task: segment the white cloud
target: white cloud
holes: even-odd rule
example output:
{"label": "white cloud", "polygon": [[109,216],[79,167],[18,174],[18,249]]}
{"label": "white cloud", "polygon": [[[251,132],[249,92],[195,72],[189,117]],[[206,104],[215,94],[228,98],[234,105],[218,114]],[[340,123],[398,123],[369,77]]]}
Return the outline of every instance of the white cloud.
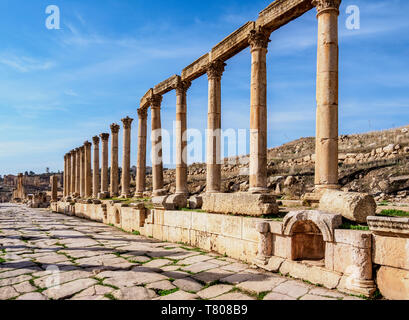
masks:
{"label": "white cloud", "polygon": [[35,71],[44,70],[52,69],[55,65],[55,63],[50,61],[40,61],[30,57],[24,56],[19,56],[15,54],[5,53],[0,54],[0,63],[13,69],[25,73]]}

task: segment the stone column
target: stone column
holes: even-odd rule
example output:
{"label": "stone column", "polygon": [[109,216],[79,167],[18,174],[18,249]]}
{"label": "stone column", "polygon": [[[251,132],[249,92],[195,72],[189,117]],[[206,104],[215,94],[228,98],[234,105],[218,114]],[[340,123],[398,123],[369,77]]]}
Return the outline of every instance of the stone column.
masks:
{"label": "stone column", "polygon": [[163,188],[163,170],[162,147],[162,140],[161,117],[161,108],[162,96],[158,95],[154,95],[154,96],[150,98],[151,112],[151,129],[152,159],[152,176],[153,196],[161,196],[166,194],[165,190]]}
{"label": "stone column", "polygon": [[84,164],[85,162],[85,197],[88,198],[92,197],[92,182],[91,153],[91,144],[88,140],[84,142],[85,159]]}
{"label": "stone column", "polygon": [[80,172],[81,164],[80,149],[78,148],[75,149],[76,165],[76,184],[75,189],[76,197],[80,196],[80,184],[81,186],[80,177]]}
{"label": "stone column", "polygon": [[105,198],[109,197],[108,182],[108,145],[109,133],[102,133],[100,135],[102,143],[102,154],[101,175],[101,198]]}
{"label": "stone column", "polygon": [[138,109],[138,139],[137,162],[137,168],[136,187],[135,198],[143,197],[143,194],[145,190],[146,184],[146,154],[147,132],[147,109]]}
{"label": "stone column", "polygon": [[72,192],[71,185],[71,154],[69,153],[67,153],[67,197],[71,196]]}
{"label": "stone column", "polygon": [[325,189],[339,189],[338,180],[338,23],[339,7],[342,0],[314,0],[313,4],[317,7],[318,31],[317,68],[317,92],[316,97],[317,101],[316,120],[316,149],[315,172],[315,182],[316,190]]}
{"label": "stone column", "polygon": [[54,202],[58,201],[58,177],[55,175],[54,175],[50,177],[51,193],[51,201]]}
{"label": "stone column", "polygon": [[75,197],[76,193],[75,187],[76,185],[76,161],[75,150],[73,150],[70,152],[71,156],[71,196]]}
{"label": "stone column", "polygon": [[64,157],[64,169],[63,180],[64,178],[63,183],[63,196],[66,197],[67,195],[67,154],[65,154]]}
{"label": "stone column", "polygon": [[118,156],[118,135],[120,127],[118,124],[111,124],[111,127],[110,125],[112,135],[111,142],[111,166],[110,183],[110,187],[111,197],[117,197],[119,194],[118,188],[119,182]]}
{"label": "stone column", "polygon": [[186,94],[191,84],[190,82],[182,81],[176,86],[176,155],[176,194],[188,195],[187,178],[187,135],[186,137],[187,123],[186,117],[187,109],[187,99]]}
{"label": "stone column", "polygon": [[100,140],[98,136],[94,136],[93,139],[93,143],[94,147],[93,152],[93,183],[92,194],[93,198],[97,199],[98,198],[98,194],[100,190],[100,177],[99,156],[99,140]]}
{"label": "stone column", "polygon": [[84,146],[82,146],[79,148],[80,152],[80,197],[83,198],[85,197],[85,150]]}
{"label": "stone column", "polygon": [[251,95],[250,118],[250,141],[249,188],[249,193],[261,193],[268,192],[267,183],[267,79],[266,56],[270,33],[260,29],[251,31],[249,37],[249,41],[251,49],[252,60],[251,75]]}
{"label": "stone column", "polygon": [[123,125],[123,158],[122,171],[121,184],[122,188],[121,195],[122,198],[128,198],[131,196],[130,193],[130,159],[131,137],[131,126],[133,119],[128,117],[122,119]]}
{"label": "stone column", "polygon": [[211,193],[216,193],[221,191],[221,78],[226,64],[219,60],[210,63],[207,69],[208,81],[208,117],[207,140],[207,185],[206,192]]}

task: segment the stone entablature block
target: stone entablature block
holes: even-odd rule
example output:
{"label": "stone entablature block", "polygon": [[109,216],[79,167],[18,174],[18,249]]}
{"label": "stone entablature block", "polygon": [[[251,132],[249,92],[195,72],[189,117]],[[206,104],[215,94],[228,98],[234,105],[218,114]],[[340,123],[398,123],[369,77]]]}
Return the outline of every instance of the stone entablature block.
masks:
{"label": "stone entablature block", "polygon": [[181,78],[182,76],[182,81],[192,81],[198,78],[207,72],[207,67],[208,65],[211,61],[210,55],[211,54],[207,53],[201,57],[185,68],[182,71]]}
{"label": "stone entablature block", "polygon": [[376,234],[390,236],[401,237],[405,237],[409,238],[409,218],[401,217],[388,217],[372,216],[368,216],[367,221],[368,225],[371,231]]}
{"label": "stone entablature block", "polygon": [[181,77],[178,75],[174,75],[160,83],[153,88],[153,94],[162,95],[163,95],[169,92],[175,88],[180,82],[181,81]]}

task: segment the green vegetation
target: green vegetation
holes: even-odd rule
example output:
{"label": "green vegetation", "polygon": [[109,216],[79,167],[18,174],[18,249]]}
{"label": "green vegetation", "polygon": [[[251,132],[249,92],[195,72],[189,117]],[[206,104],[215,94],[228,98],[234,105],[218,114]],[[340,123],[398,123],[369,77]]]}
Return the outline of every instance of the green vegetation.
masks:
{"label": "green vegetation", "polygon": [[204,210],[198,209],[182,208],[181,211],[196,212],[202,213],[206,213]]}
{"label": "green vegetation", "polygon": [[6,261],[6,260],[0,257],[0,263],[5,263]]}
{"label": "green vegetation", "polygon": [[369,231],[369,227],[364,225],[362,225],[355,223],[349,222],[345,222],[341,225],[340,229],[352,230]]}
{"label": "green vegetation", "polygon": [[398,217],[409,217],[409,212],[400,210],[392,209],[394,210],[384,210],[377,216],[381,216]]}
{"label": "green vegetation", "polygon": [[133,231],[132,234],[135,235],[139,236],[140,234],[140,232],[138,231]]}
{"label": "green vegetation", "polygon": [[382,201],[377,205],[380,206],[388,206],[390,203],[388,201],[384,200]]}
{"label": "green vegetation", "polygon": [[106,294],[103,296],[111,300],[118,300],[110,293]]}
{"label": "green vegetation", "polygon": [[264,215],[260,216],[260,218],[267,219],[275,221],[283,221],[284,218],[287,214],[287,212],[280,212],[277,214]]}
{"label": "green vegetation", "polygon": [[166,296],[176,292],[179,291],[179,288],[173,288],[175,289],[167,290],[159,290],[157,293],[161,296]]}

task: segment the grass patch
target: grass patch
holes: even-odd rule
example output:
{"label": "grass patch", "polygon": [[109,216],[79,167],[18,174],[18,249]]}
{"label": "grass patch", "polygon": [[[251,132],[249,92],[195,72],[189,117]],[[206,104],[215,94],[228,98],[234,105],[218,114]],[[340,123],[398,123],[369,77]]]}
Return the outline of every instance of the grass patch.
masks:
{"label": "grass patch", "polygon": [[5,263],[6,261],[6,260],[0,257],[0,263]]}
{"label": "grass patch", "polygon": [[179,291],[179,288],[173,288],[175,289],[167,290],[160,290],[156,293],[158,293],[158,295],[162,296],[166,296],[176,292]]}
{"label": "grass patch", "polygon": [[369,227],[367,226],[354,223],[348,222],[344,222],[340,227],[340,229],[351,230],[369,231]]}
{"label": "grass patch", "polygon": [[111,300],[118,300],[110,293],[108,293],[103,296]]}
{"label": "grass patch", "polygon": [[139,236],[140,234],[140,232],[138,231],[133,231],[132,234],[135,235]]}
{"label": "grass patch", "polygon": [[265,296],[270,292],[268,291],[266,292],[262,292],[257,295],[257,300],[263,300]]}
{"label": "grass patch", "polygon": [[207,253],[199,248],[190,248],[183,246],[179,247],[181,248],[188,251],[197,252],[202,254],[206,254]]}
{"label": "grass patch", "polygon": [[195,212],[203,213],[206,213],[206,211],[199,209],[181,208],[183,209],[179,209],[182,211]]}
{"label": "grass patch", "polygon": [[393,209],[394,210],[382,210],[382,211],[378,216],[398,217],[409,217],[409,212],[406,211]]}
{"label": "grass patch", "polygon": [[390,203],[388,201],[384,200],[385,201],[381,201],[378,205],[379,206],[388,206]]}
{"label": "grass patch", "polygon": [[287,214],[288,213],[280,212],[278,214],[274,214],[264,215],[260,216],[260,218],[267,219],[275,221],[283,221],[284,218]]}

